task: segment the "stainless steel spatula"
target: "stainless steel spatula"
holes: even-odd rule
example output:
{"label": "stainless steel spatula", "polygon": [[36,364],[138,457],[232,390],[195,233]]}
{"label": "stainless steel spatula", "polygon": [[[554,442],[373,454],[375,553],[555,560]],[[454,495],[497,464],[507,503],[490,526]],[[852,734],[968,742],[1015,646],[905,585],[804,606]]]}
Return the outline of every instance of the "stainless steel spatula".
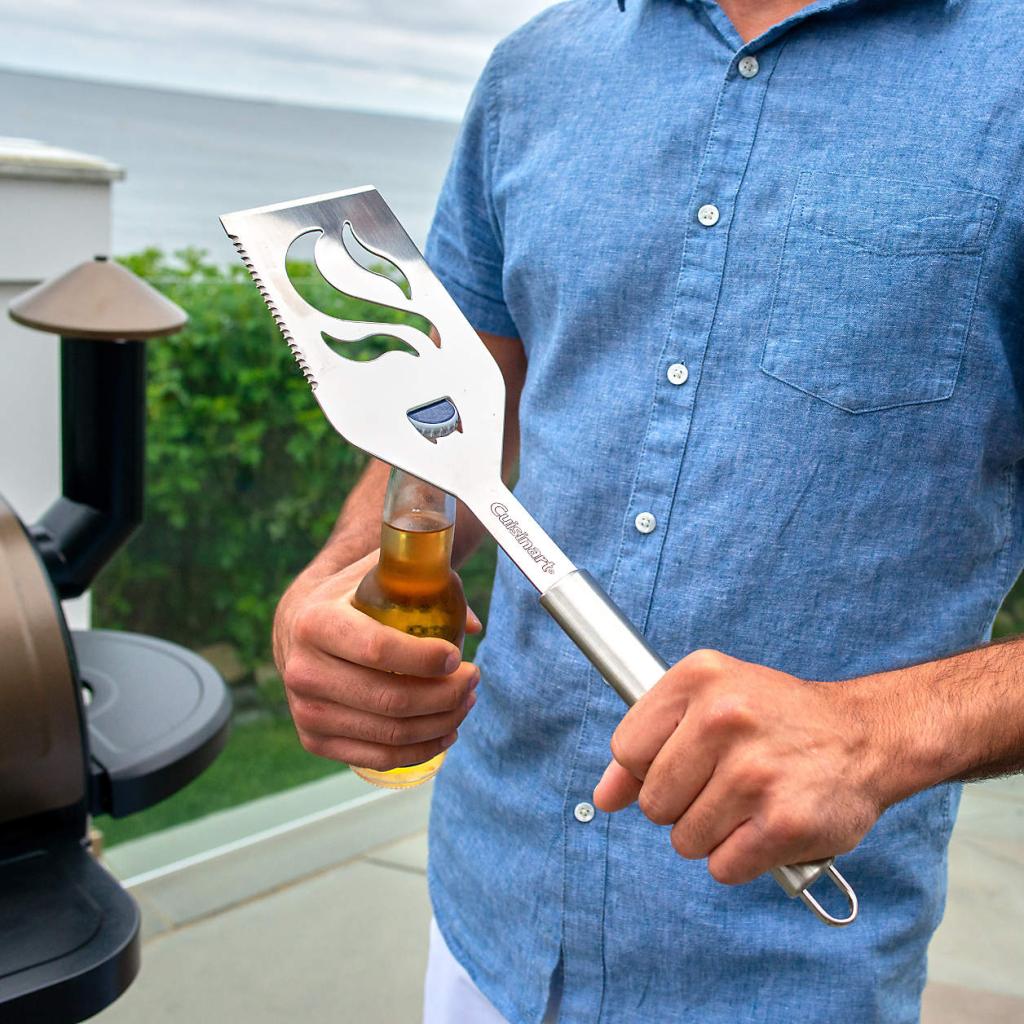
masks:
{"label": "stainless steel spatula", "polygon": [[[377,191],[366,187],[223,215],[220,220],[255,281],[332,426],[352,444],[457,496],[476,516],[541,595],[539,601],[630,707],[659,680],[668,668],[584,569],[577,569],[501,481],[505,383],[497,364]],[[339,320],[316,309],[297,292],[286,271],[286,257],[294,241],[306,234],[316,235],[314,259],[324,278],[342,293],[424,318],[434,327],[439,343],[412,326]],[[771,872],[790,898],[799,897],[823,921],[835,927],[850,924],[857,915],[857,896],[830,860],[780,867]],[[400,340],[414,351],[389,351],[366,363],[337,354],[326,341],[355,342],[381,334]],[[409,417],[446,400],[457,409],[459,428],[441,439],[427,439]],[[807,890],[826,875],[847,898],[848,915],[831,916]],[[346,236],[403,273],[407,288],[357,262],[345,242]]]}

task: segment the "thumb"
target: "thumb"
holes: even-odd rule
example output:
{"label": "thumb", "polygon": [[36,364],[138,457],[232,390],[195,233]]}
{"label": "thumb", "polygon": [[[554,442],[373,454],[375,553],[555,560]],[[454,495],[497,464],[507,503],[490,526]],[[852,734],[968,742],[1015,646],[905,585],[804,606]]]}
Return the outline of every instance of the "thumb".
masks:
{"label": "thumb", "polygon": [[637,799],[643,784],[614,759],[608,766],[593,792],[594,805],[605,812],[613,812],[624,809]]}
{"label": "thumb", "polygon": [[469,606],[467,606],[466,621],[466,633],[472,635],[482,632],[483,626],[481,620]]}

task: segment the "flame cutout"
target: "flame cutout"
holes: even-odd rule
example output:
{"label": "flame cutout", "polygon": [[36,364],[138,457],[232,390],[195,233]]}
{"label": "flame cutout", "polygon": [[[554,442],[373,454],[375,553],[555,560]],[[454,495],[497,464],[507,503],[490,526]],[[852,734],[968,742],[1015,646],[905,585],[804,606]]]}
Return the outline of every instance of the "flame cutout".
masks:
{"label": "flame cutout", "polygon": [[[354,445],[465,499],[480,492],[481,481],[500,478],[505,400],[504,380],[497,363],[377,191],[368,187],[223,216],[228,236],[239,239],[251,272],[316,393],[318,403],[335,429]],[[408,412],[436,400],[439,395],[447,395],[459,412],[460,427],[439,443],[432,443],[409,421]],[[325,280],[307,302],[288,275],[285,256],[302,235],[314,245],[315,264]],[[409,295],[393,280],[364,268],[342,240],[346,223],[354,224],[360,244],[400,269],[409,286]],[[407,344],[420,358],[410,358],[410,351],[387,351],[375,358],[348,359],[335,349],[383,335]],[[427,321],[436,328],[439,344],[426,335]],[[308,266],[300,269],[309,283],[312,275]],[[346,302],[339,293],[358,298]]]}
{"label": "flame cutout", "polygon": [[382,253],[373,251],[362,242],[351,221],[345,220],[342,232],[342,243],[353,261],[365,269],[397,284],[406,299],[411,299],[411,286],[407,278],[399,266],[390,260]]}
{"label": "flame cutout", "polygon": [[346,347],[352,345],[352,342],[344,342],[325,331],[321,331],[321,337],[333,351],[347,359],[357,362],[369,362],[390,351],[404,352],[418,358],[420,353],[408,343],[392,335],[384,333],[373,334],[360,340],[360,347],[358,351],[346,351]]}
{"label": "flame cutout", "polygon": [[[362,266],[342,241],[326,236],[322,230],[312,229],[297,236],[289,246],[286,264],[289,281],[299,296],[330,322],[320,333],[322,340],[338,355],[358,363],[370,362],[388,352],[417,356],[426,342],[440,347],[428,334],[434,327],[427,319],[413,311],[402,287],[387,274]],[[408,280],[395,263],[380,256],[386,265],[408,285]],[[366,320],[353,321],[352,302],[369,307],[358,311]],[[378,255],[363,245],[367,259],[377,259]],[[348,287],[340,287],[338,280],[344,281]],[[358,348],[345,350],[358,343]],[[344,305],[338,299],[348,300]]]}

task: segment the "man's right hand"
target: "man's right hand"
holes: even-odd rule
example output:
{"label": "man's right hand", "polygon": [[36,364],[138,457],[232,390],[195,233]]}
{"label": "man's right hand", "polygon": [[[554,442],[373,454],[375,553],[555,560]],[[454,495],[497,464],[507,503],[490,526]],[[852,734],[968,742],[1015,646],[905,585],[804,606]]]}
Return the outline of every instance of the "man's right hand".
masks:
{"label": "man's right hand", "polygon": [[[300,742],[313,754],[364,768],[383,770],[423,763],[455,743],[457,729],[473,705],[480,671],[471,663],[463,662],[458,647],[442,639],[413,637],[378,622],[356,609],[351,602],[357,585],[379,558],[376,550],[338,572],[328,574],[314,563],[295,580],[278,605],[274,623],[274,652]],[[479,631],[479,621],[469,612],[468,632]]]}

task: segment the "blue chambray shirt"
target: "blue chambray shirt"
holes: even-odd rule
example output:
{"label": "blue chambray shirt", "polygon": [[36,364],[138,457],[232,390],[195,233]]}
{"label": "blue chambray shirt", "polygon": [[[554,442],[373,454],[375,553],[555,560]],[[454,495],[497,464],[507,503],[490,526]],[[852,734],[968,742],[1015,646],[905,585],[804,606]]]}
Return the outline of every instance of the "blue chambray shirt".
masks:
{"label": "blue chambray shirt", "polygon": [[[815,680],[838,680],[946,655],[982,641],[1024,560],[1021,489],[1024,304],[1024,7],[1019,0],[820,0],[747,46],[711,0],[594,0],[572,0],[546,12],[498,46],[472,98],[430,235],[427,258],[478,330],[522,338],[530,361],[522,399],[519,497],[578,565],[588,568],[670,663],[705,646]],[[862,897],[861,919],[848,930],[828,930],[768,878],[727,888],[671,850],[668,834],[633,809],[583,822],[574,816],[609,760],[609,738],[625,708],[537,604],[537,595],[502,556],[480,661],[480,698],[436,783],[428,879],[443,937],[484,993],[511,1022],[539,1022],[560,957],[565,978],[561,1020],[577,1024],[867,1024],[917,1021],[928,941],[943,912],[947,846],[959,790],[940,786],[892,808],[841,866]]]}

